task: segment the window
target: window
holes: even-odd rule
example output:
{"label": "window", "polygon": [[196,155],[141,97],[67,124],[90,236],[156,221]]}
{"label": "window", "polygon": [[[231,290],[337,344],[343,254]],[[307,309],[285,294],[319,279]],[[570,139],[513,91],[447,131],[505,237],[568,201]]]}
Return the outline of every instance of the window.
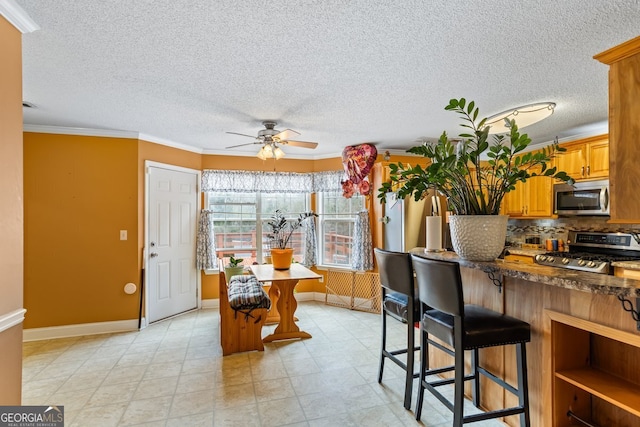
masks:
{"label": "window", "polygon": [[[299,214],[310,210],[310,198],[308,193],[259,193],[206,192],[206,207],[214,212],[214,231],[217,257],[223,259],[226,265],[231,254],[237,258],[243,258],[243,265],[249,265],[255,262],[262,263],[269,250],[267,235],[270,231],[266,223],[276,209],[280,209],[287,217],[296,218]],[[294,249],[294,258],[297,262],[302,260],[302,231],[298,230],[292,237],[291,245]]]}
{"label": "window", "polygon": [[318,211],[320,220],[319,227],[319,265],[351,268],[351,261],[353,230],[355,222],[355,214],[365,208],[365,197],[358,194],[349,199],[343,197],[341,191],[317,193],[318,201]]}

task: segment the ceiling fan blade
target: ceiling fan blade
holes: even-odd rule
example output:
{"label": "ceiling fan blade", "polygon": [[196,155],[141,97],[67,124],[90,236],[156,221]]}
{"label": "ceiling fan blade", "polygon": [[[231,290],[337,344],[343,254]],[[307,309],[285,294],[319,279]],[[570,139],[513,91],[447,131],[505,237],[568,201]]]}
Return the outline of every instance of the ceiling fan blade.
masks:
{"label": "ceiling fan blade", "polygon": [[224,148],[226,149],[230,149],[239,147],[244,146],[258,144],[262,144],[262,142],[258,141],[254,141],[256,142],[246,143],[232,146],[228,146]]}
{"label": "ceiling fan blade", "polygon": [[273,136],[273,138],[278,139],[282,141],[286,140],[291,137],[298,135],[300,135],[300,133],[291,129],[286,129]]}
{"label": "ceiling fan blade", "polygon": [[291,140],[287,140],[285,141],[281,141],[282,144],[286,144],[291,146],[305,148],[315,149],[319,143],[315,142],[301,141]]}
{"label": "ceiling fan blade", "polygon": [[244,136],[249,137],[254,139],[257,137],[254,135],[250,135],[234,132],[230,132],[228,131],[225,133],[230,134]]}

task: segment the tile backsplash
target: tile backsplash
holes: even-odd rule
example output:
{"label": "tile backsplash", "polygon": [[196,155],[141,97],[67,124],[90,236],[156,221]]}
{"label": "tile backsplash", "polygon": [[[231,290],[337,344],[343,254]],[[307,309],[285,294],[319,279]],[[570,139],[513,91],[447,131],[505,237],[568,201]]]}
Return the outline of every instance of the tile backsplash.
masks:
{"label": "tile backsplash", "polygon": [[590,231],[615,232],[640,232],[640,224],[607,224],[608,217],[597,217],[578,217],[551,219],[528,220],[510,219],[508,223],[507,232],[507,241],[516,244],[525,242],[526,237],[533,236],[540,236],[541,242],[548,238],[555,238],[565,240],[566,242],[569,230]]}

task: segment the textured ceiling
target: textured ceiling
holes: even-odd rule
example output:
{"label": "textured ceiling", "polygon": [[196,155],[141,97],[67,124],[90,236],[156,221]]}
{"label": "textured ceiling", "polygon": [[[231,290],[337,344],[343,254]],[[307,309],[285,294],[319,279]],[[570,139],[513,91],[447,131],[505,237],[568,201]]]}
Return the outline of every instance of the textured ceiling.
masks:
{"label": "textured ceiling", "polygon": [[133,131],[157,140],[189,146],[203,153],[252,154],[258,150],[254,145],[224,151],[224,147],[253,141],[226,131],[256,135],[266,118],[278,121],[277,129],[291,128],[302,134],[295,139],[319,142],[317,150],[284,147],[290,157],[319,158],[338,155],[345,146],[366,142],[376,143],[378,150],[409,148],[420,138],[437,138],[445,129],[451,136],[459,133],[457,114],[443,111],[450,97],[474,99],[485,117],[529,102],[552,101],[558,103],[553,116],[525,129],[536,143],[606,132],[608,86],[607,67],[591,57],[640,34],[640,0],[544,0],[520,2],[509,0],[196,0],[76,1],[16,0],[42,30],[23,36],[24,98],[38,107],[24,111],[26,129],[38,125]]}

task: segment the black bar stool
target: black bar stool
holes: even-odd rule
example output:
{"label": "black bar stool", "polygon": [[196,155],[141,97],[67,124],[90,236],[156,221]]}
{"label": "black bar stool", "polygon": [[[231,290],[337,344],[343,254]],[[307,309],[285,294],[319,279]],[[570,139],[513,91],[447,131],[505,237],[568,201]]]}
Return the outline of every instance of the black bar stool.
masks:
{"label": "black bar stool", "polygon": [[[388,358],[406,371],[405,379],[404,407],[410,410],[412,394],[413,379],[418,377],[418,373],[414,373],[414,352],[421,348],[415,345],[415,324],[418,320],[420,314],[419,303],[416,294],[411,256],[407,253],[395,252],[374,248],[381,285],[382,313],[382,339],[378,383],[382,382],[385,358]],[[391,351],[386,349],[387,315],[407,324],[407,348]],[[396,356],[406,353],[406,364]]]}
{"label": "black bar stool", "polygon": [[[530,325],[520,320],[474,305],[464,305],[462,283],[459,264],[454,262],[432,260],[412,255],[418,288],[418,295],[423,307],[427,305],[421,314],[421,348],[420,381],[416,411],[416,419],[420,420],[425,387],[454,413],[453,426],[458,427],[462,424],[511,415],[520,414],[520,426],[526,427],[530,426],[526,358],[526,342],[530,342]],[[480,403],[479,374],[482,374],[518,397],[519,405],[515,407],[496,410],[485,413],[464,416],[464,381],[472,380],[473,402],[477,408]],[[484,347],[501,346],[515,344],[517,353],[518,385],[517,389],[478,365],[478,349]],[[454,366],[434,369],[428,369],[428,343],[453,356],[455,360]],[[435,388],[452,382],[455,388],[453,404]],[[464,350],[472,350],[471,373],[465,376],[464,367]],[[454,378],[427,381],[425,377],[445,372],[454,370]],[[453,348],[452,350],[429,339],[429,334],[438,338]]]}

